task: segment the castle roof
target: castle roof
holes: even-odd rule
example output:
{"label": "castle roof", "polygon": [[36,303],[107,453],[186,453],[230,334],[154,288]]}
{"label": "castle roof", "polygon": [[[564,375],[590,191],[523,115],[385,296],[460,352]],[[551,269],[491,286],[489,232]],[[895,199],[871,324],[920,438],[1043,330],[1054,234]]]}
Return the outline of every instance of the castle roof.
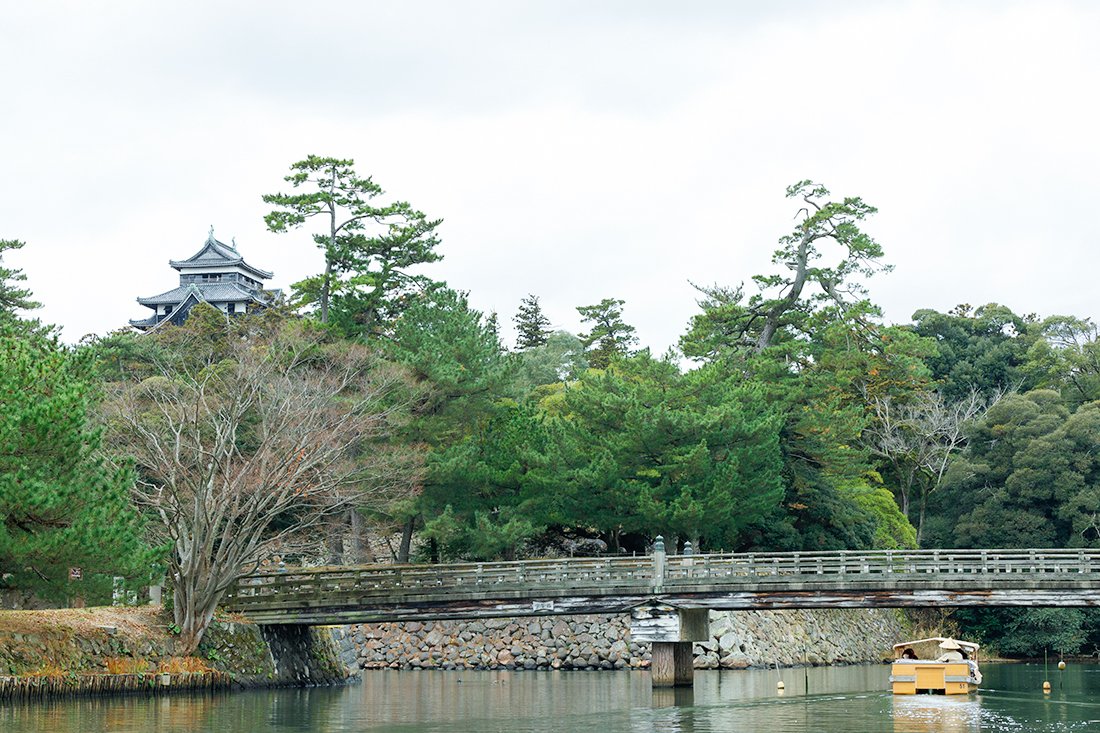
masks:
{"label": "castle roof", "polygon": [[280,290],[265,291],[260,281],[271,278],[272,273],[249,265],[237,251],[235,244],[227,245],[215,239],[212,227],[203,247],[187,260],[170,260],[170,265],[179,272],[180,286],[155,296],[137,298],[138,303],[155,311],[149,318],[130,320],[131,325],[144,331],[154,330],[167,322],[179,325],[185,321],[192,306],[200,302],[207,302],[230,315],[238,315],[243,311],[236,308],[243,302],[248,309],[254,304],[264,308],[281,295]]}
{"label": "castle roof", "polygon": [[200,292],[204,301],[225,302],[258,300],[256,292],[234,282],[227,283],[205,283],[198,285],[193,283],[181,286],[156,296],[136,298],[138,303],[151,307],[158,305],[182,303],[189,291],[193,288]]}
{"label": "castle roof", "polygon": [[169,265],[178,271],[228,266],[237,266],[247,270],[252,273],[259,279],[270,279],[274,274],[248,264],[236,250],[235,243],[228,245],[215,239],[212,228],[202,248],[195,254],[184,260],[170,260]]}
{"label": "castle roof", "polygon": [[193,283],[185,287],[179,288],[183,292],[180,304],[174,308],[172,314],[162,319],[158,319],[156,315],[146,319],[130,320],[130,325],[145,331],[150,331],[158,329],[166,323],[182,324],[189,314],[192,307],[201,302],[207,302],[202,289]]}

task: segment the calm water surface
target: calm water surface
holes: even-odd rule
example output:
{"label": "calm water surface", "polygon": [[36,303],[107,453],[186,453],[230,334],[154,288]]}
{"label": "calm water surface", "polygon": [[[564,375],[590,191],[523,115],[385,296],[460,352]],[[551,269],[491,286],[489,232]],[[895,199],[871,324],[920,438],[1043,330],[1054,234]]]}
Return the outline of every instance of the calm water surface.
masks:
{"label": "calm water surface", "polygon": [[[984,690],[971,696],[894,696],[885,691],[888,668],[880,665],[761,671],[698,671],[694,690],[650,690],[649,674],[620,672],[491,672],[391,671],[366,674],[362,683],[346,687],[164,698],[133,697],[0,707],[0,730],[55,733],[208,731],[283,732],[389,731],[395,733],[607,733],[645,732],[666,733],[749,731],[767,733],[834,731],[872,732],[961,731],[1100,731],[1100,665],[1071,665],[1063,672],[1040,665],[984,665]],[[1054,692],[1045,696],[1041,690],[1043,679],[1050,679]],[[777,693],[777,674],[782,677],[786,690]]]}

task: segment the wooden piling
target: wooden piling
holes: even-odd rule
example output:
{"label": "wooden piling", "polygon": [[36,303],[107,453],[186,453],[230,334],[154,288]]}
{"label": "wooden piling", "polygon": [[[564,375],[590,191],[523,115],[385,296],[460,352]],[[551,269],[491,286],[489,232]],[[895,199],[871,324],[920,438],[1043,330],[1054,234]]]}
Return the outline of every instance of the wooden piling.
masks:
{"label": "wooden piling", "polygon": [[689,687],[693,685],[693,641],[682,641],[673,643],[674,686],[679,687],[685,686]]}
{"label": "wooden piling", "polygon": [[231,686],[231,678],[227,673],[213,672],[185,674],[172,674],[167,684],[161,673],[144,673],[113,675],[100,674],[57,677],[11,676],[0,677],[0,702],[20,702],[105,695],[136,694],[162,695],[174,691],[213,691],[227,689]]}
{"label": "wooden piling", "polygon": [[651,685],[655,688],[670,688],[676,685],[675,649],[680,642],[664,642],[659,641],[651,643],[651,662],[650,667]]}

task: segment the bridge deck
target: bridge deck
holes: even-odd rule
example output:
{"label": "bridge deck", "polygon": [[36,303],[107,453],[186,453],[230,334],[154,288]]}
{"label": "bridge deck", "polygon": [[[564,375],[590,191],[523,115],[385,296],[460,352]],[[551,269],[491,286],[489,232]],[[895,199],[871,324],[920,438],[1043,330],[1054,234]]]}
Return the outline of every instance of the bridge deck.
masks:
{"label": "bridge deck", "polygon": [[1050,606],[1100,606],[1100,550],[929,550],[907,551],[800,553],[755,553],[570,559],[438,565],[401,565],[315,568],[260,573],[244,577],[226,598],[225,605],[260,623],[331,623],[621,612],[651,600],[686,608],[730,609],[1003,605]]}

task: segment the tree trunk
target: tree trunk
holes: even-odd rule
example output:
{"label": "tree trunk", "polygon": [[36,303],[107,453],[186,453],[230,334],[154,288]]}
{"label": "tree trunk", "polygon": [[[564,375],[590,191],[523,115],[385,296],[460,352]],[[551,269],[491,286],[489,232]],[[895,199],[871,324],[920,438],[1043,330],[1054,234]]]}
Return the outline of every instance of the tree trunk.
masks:
{"label": "tree trunk", "polygon": [[329,300],[330,300],[333,262],[335,255],[336,236],[337,232],[336,211],[331,199],[328,206],[330,221],[330,234],[325,253],[326,264],[323,279],[320,301],[321,324],[328,324]]}
{"label": "tree trunk", "polygon": [[320,309],[321,323],[328,324],[328,316],[332,267],[331,259],[326,258],[326,264],[320,297]]}
{"label": "tree trunk", "polygon": [[327,553],[326,565],[338,565],[343,563],[344,549],[344,545],[341,535],[333,533],[328,539],[327,544],[328,555]]}
{"label": "tree trunk", "polygon": [[758,354],[770,346],[780,324],[781,317],[796,304],[805,285],[808,273],[808,247],[812,239],[811,232],[805,228],[794,263],[795,275],[791,284],[790,290],[787,295],[765,312],[764,317],[764,323],[755,346],[755,350]]}
{"label": "tree trunk", "polygon": [[899,477],[902,482],[901,486],[902,502],[901,510],[906,519],[909,519],[910,497],[914,480],[913,469],[911,465],[908,471],[903,473],[899,464],[895,461],[895,468]]}
{"label": "tree trunk", "polygon": [[919,549],[922,543],[923,527],[925,516],[926,502],[927,496],[926,492],[922,492],[919,511],[919,516],[917,528],[916,539],[917,548]]}
{"label": "tree trunk", "polygon": [[367,534],[367,524],[364,516],[358,509],[352,508],[350,512],[351,538],[351,563],[356,565],[374,562],[374,558],[369,545]]}
{"label": "tree trunk", "polygon": [[401,541],[398,551],[396,561],[397,564],[408,564],[411,548],[411,541],[415,525],[416,517],[415,516],[408,519],[403,529]]}
{"label": "tree trunk", "polygon": [[215,593],[209,598],[201,598],[196,589],[190,587],[186,579],[178,579],[173,582],[173,614],[175,623],[179,630],[179,641],[176,650],[177,656],[191,656],[195,654],[206,630],[212,619],[223,593]]}

